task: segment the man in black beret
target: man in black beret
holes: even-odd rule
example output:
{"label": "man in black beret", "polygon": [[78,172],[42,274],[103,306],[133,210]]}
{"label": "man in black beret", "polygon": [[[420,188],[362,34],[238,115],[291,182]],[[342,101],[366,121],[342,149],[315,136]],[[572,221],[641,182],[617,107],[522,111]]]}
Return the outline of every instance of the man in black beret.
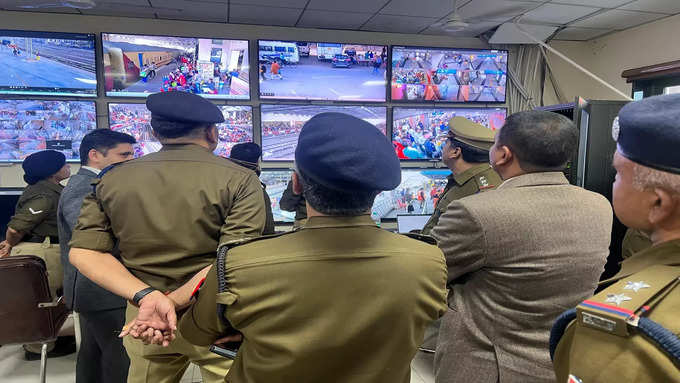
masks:
{"label": "man in black beret", "polygon": [[568,311],[556,322],[551,339],[551,353],[558,382],[673,382],[680,382],[680,322],[679,318],[680,300],[680,154],[680,94],[648,98],[628,104],[621,109],[613,127],[613,138],[618,143],[613,162],[617,175],[613,185],[613,204],[616,215],[627,227],[645,232],[651,238],[652,247],[642,250],[623,261],[620,272],[612,278],[601,282],[601,287],[608,287],[594,296],[584,301],[574,310]]}
{"label": "man in black beret", "polygon": [[[94,282],[129,301],[126,318],[129,322],[139,314],[139,320],[165,320],[166,344],[175,336],[177,302],[188,300],[194,286],[190,278],[205,275],[215,259],[218,246],[261,235],[266,219],[261,185],[254,172],[213,154],[219,139],[216,124],[223,122],[224,117],[217,106],[197,95],[181,92],[151,94],[147,100],[153,134],[163,145],[160,151],[116,166],[102,172],[92,194],[85,198],[71,241],[70,261],[83,274]],[[128,337],[123,342],[130,359],[128,382],[178,381],[191,361],[200,366],[203,382],[221,382],[231,363],[206,349],[193,346],[179,333],[167,349],[147,345]],[[121,260],[110,254],[117,241]]]}
{"label": "man in black beret", "polygon": [[410,363],[423,339],[426,326],[444,313],[446,268],[442,252],[426,237],[421,241],[380,229],[371,219],[370,212],[374,199],[380,191],[394,189],[400,182],[400,165],[389,140],[372,125],[355,117],[338,113],[323,113],[312,118],[302,127],[295,155],[294,189],[306,197],[309,219],[305,226],[289,233],[221,247],[216,265],[208,275],[196,301],[180,323],[180,332],[192,343],[205,347],[219,340],[243,341],[226,380],[234,383],[257,382],[297,382],[406,383],[410,381]]}

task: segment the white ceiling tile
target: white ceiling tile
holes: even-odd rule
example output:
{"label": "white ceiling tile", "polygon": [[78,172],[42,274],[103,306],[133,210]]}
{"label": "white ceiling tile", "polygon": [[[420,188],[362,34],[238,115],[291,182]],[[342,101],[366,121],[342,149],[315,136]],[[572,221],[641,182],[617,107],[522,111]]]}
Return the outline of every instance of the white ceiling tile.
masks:
{"label": "white ceiling tile", "polygon": [[402,16],[384,15],[376,15],[363,26],[362,30],[386,32],[407,33],[416,33],[424,29],[437,21],[437,18],[415,17]]}
{"label": "white ceiling tile", "polygon": [[589,40],[602,35],[614,31],[610,29],[597,29],[587,28],[567,27],[561,31],[555,36],[554,40],[561,40],[584,41]]}
{"label": "white ceiling tile", "polygon": [[666,17],[666,15],[654,13],[649,13],[619,10],[609,10],[607,11],[574,23],[569,26],[592,28],[597,28],[623,30],[661,18]]}
{"label": "white ceiling tile", "polygon": [[506,21],[537,7],[540,6],[541,3],[524,1],[492,0],[473,0],[458,8],[458,12],[466,21],[471,22],[475,20],[494,21]]}
{"label": "white ceiling tile", "polygon": [[673,14],[680,13],[680,0],[638,0],[619,8],[622,9],[639,11],[656,12],[660,13]]}
{"label": "white ceiling tile", "polygon": [[184,20],[210,22],[218,22],[227,23],[227,3],[203,3],[198,6],[194,6],[181,9],[165,9],[159,8],[156,13],[158,18],[167,19]]}
{"label": "white ceiling tile", "polygon": [[375,13],[385,5],[390,0],[311,0],[306,9],[318,10],[341,11],[364,13]]}
{"label": "white ceiling tile", "polygon": [[278,7],[295,8],[303,9],[309,0],[231,0],[230,4],[251,5],[258,5]]}
{"label": "white ceiling tile", "polygon": [[380,14],[413,16],[436,17],[440,18],[447,15],[453,11],[451,0],[428,0],[424,1],[404,0],[392,0],[385,7],[380,10]]}
{"label": "white ceiling tile", "polygon": [[303,9],[269,7],[261,6],[255,6],[231,4],[229,11],[229,23],[236,23],[279,26],[294,26],[300,15]]}
{"label": "white ceiling tile", "polygon": [[546,4],[526,13],[521,19],[524,22],[548,24],[556,24],[558,25],[565,24],[600,10],[599,8],[586,7],[582,6],[555,4],[550,3]]}
{"label": "white ceiling tile", "polygon": [[573,5],[582,5],[600,8],[615,8],[620,6],[631,1],[632,0],[553,0],[552,3],[568,4]]}
{"label": "white ceiling tile", "polygon": [[143,7],[139,6],[124,5],[118,4],[98,4],[95,8],[89,9],[83,9],[79,10],[84,14],[89,15],[116,16],[121,17],[155,18],[155,13],[157,10],[148,6]]}
{"label": "white ceiling tile", "polygon": [[303,14],[299,22],[296,26],[301,27],[335,29],[357,29],[367,21],[374,14],[366,13],[359,13],[337,12],[328,11],[306,10]]}
{"label": "white ceiling tile", "polygon": [[456,37],[475,37],[485,32],[498,26],[500,22],[480,22],[472,24],[469,27],[462,31],[456,32],[444,32],[441,28],[433,27],[432,26],[422,32],[422,34],[429,35],[451,36]]}

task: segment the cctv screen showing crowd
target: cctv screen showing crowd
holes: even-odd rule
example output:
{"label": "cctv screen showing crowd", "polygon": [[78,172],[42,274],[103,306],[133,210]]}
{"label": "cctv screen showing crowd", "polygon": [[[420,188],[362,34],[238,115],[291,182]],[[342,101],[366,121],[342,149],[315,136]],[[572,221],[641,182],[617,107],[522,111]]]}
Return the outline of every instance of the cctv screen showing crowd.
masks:
{"label": "cctv screen showing crowd", "polygon": [[[138,142],[135,148],[135,158],[160,150],[161,145],[152,134],[151,123],[151,114],[145,104],[123,103],[111,103],[108,105],[109,111],[109,125],[112,130],[119,131],[134,136]],[[225,118],[225,123],[218,124],[219,142],[215,154],[224,157],[229,157],[232,147],[238,143],[253,142],[253,133],[252,110],[251,106],[219,106]]]}
{"label": "cctv screen showing crowd", "polygon": [[505,103],[506,91],[508,51],[494,50],[465,50],[438,48],[392,47],[392,58],[391,99],[395,101],[471,102],[498,103]]}
{"label": "cctv screen showing crowd", "polygon": [[47,149],[57,150],[65,154],[67,160],[78,160],[80,143],[84,135],[97,128],[95,101],[55,101],[18,99],[8,100],[0,100],[0,161],[19,162],[32,153]]}
{"label": "cctv screen showing crowd", "polygon": [[184,91],[199,94],[207,98],[222,99],[249,99],[249,69],[248,40],[213,39],[102,33],[104,82],[107,96],[144,97],[151,93],[169,91]]}

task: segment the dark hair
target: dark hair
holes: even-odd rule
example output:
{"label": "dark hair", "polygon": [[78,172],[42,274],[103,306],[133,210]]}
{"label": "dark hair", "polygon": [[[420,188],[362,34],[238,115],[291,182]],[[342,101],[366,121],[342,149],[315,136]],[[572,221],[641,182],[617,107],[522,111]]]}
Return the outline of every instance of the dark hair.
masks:
{"label": "dark hair", "polygon": [[334,190],[321,185],[307,177],[303,173],[297,172],[303,184],[303,195],[309,205],[319,212],[323,214],[335,216],[354,216],[364,214],[371,208],[379,191],[357,191],[347,192]]}
{"label": "dark hair", "polygon": [[258,144],[251,142],[245,143],[240,143],[236,145],[231,149],[230,158],[242,161],[253,163],[257,163],[262,154],[262,150]]}
{"label": "dark hair", "polygon": [[489,152],[486,150],[477,148],[457,140],[453,139],[449,139],[452,148],[460,148],[462,157],[465,162],[472,163],[489,163]]}
{"label": "dark hair", "polygon": [[198,131],[206,128],[211,125],[172,121],[152,116],[150,123],[153,130],[158,134],[160,138],[168,138],[168,139],[184,137],[195,135]]}
{"label": "dark hair", "polygon": [[507,146],[518,159],[520,167],[526,171],[535,171],[562,170],[574,153],[578,144],[578,132],[573,122],[564,116],[556,113],[543,111],[524,111],[510,115],[498,134],[496,142],[500,145]]}
{"label": "dark hair", "polygon": [[86,166],[88,165],[90,150],[94,149],[100,152],[106,156],[109,149],[111,149],[120,144],[136,144],[136,139],[132,136],[124,133],[106,129],[96,129],[83,137],[79,151],[81,165]]}

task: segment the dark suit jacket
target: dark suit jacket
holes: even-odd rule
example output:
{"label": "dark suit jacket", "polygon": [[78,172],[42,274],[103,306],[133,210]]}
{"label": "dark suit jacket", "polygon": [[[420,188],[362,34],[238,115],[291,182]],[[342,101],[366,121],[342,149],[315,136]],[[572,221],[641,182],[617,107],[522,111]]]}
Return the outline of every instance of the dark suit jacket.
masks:
{"label": "dark suit jacket", "polygon": [[125,307],[126,303],[124,299],[100,287],[85,277],[69,262],[68,255],[70,248],[69,243],[71,239],[73,230],[78,218],[83,200],[92,190],[91,182],[96,178],[96,174],[86,169],[81,168],[78,172],[70,178],[60,197],[58,208],[58,229],[60,241],[61,255],[64,272],[64,298],[67,306],[78,312],[97,311]]}

